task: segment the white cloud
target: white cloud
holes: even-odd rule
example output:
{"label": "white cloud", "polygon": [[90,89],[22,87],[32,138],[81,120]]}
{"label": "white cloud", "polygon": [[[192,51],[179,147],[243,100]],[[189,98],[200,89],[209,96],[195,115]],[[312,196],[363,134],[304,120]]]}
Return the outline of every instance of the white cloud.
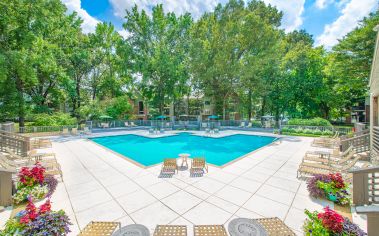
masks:
{"label": "white cloud", "polygon": [[151,13],[152,7],[158,4],[163,4],[165,11],[170,12],[174,12],[178,14],[183,14],[187,12],[190,12],[194,18],[200,17],[203,12],[208,11],[212,11],[219,2],[223,3],[226,1],[210,0],[181,0],[183,1],[177,0],[154,0],[150,1],[146,0],[135,0],[131,1],[119,0],[110,0],[110,2],[113,7],[115,15],[121,18],[125,17],[125,9],[131,10],[136,3],[139,9],[143,9],[149,13]]}
{"label": "white cloud", "polygon": [[282,28],[284,28],[286,32],[289,32],[298,29],[302,24],[303,23],[302,14],[304,11],[304,6],[305,0],[284,0],[286,1],[280,0],[264,0],[264,2],[268,3],[274,6],[275,6],[284,13],[282,21]]}
{"label": "white cloud", "polygon": [[352,0],[345,5],[341,12],[342,15],[336,19],[333,23],[325,25],[323,33],[316,39],[316,45],[323,45],[329,48],[333,46],[338,43],[338,39],[340,39],[356,27],[358,23],[363,17],[368,15],[374,8],[378,6],[377,0]]}
{"label": "white cloud", "polygon": [[122,29],[123,30],[118,30],[117,32],[125,39],[129,38],[130,34],[131,36],[130,32],[127,31]]}
{"label": "white cloud", "polygon": [[[110,2],[113,7],[115,15],[121,18],[125,17],[125,9],[130,10],[136,3],[139,8],[144,10],[150,13],[153,6],[158,4],[162,4],[167,12],[174,12],[178,14],[182,14],[186,12],[190,12],[195,19],[201,16],[204,12],[208,12],[213,11],[214,7],[219,3],[224,4],[227,0],[162,0],[155,0],[151,1],[145,0],[135,0],[131,1],[119,0],[110,0]],[[274,6],[276,6],[279,10],[283,11],[284,15],[282,22],[282,27],[288,32],[296,29],[302,25],[302,20],[301,16],[304,10],[304,6],[305,0],[264,0],[267,4],[269,3]]]}
{"label": "white cloud", "polygon": [[62,0],[62,1],[66,6],[68,10],[69,13],[71,13],[75,11],[78,15],[83,21],[82,26],[81,26],[84,33],[94,32],[96,27],[96,26],[100,21],[93,17],[89,15],[87,11],[82,8],[81,7],[81,0]]}
{"label": "white cloud", "polygon": [[334,0],[316,0],[315,5],[317,8],[322,9],[326,8],[329,4],[334,3]]}

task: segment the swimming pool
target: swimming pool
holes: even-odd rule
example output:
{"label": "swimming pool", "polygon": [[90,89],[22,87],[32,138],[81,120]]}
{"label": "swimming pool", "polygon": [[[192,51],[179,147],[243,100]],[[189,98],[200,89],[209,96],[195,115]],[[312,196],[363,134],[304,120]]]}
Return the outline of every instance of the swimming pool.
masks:
{"label": "swimming pool", "polygon": [[107,148],[133,160],[145,166],[153,165],[162,162],[164,158],[177,157],[181,153],[188,153],[193,157],[205,157],[207,162],[217,166],[222,166],[229,162],[234,160],[246,154],[273,142],[277,138],[264,136],[246,135],[239,134],[218,138],[199,136],[184,132],[177,135],[156,138],[152,138],[129,134],[127,135],[99,137],[95,138],[91,138],[91,140]]}

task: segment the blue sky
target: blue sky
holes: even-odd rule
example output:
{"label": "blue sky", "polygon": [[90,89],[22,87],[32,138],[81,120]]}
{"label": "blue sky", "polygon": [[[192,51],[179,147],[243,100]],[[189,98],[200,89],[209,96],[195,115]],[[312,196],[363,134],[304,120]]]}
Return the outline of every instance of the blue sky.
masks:
{"label": "blue sky", "polygon": [[[378,0],[263,0],[268,4],[276,6],[279,10],[283,11],[284,15],[282,22],[282,28],[288,32],[298,29],[304,29],[314,36],[316,45],[323,45],[328,48],[334,45],[347,33],[356,27],[362,18],[378,8]],[[69,12],[76,11],[83,18],[84,22],[82,27],[84,32],[92,32],[99,21],[110,21],[115,25],[120,34],[126,37],[127,33],[122,29],[122,25],[125,9],[129,9],[135,4],[149,12],[152,6],[162,2],[166,11],[172,11],[178,14],[189,12],[197,19],[204,11],[210,11],[219,3],[224,3],[228,0],[154,0],[150,1],[146,0],[61,0],[67,7]]]}

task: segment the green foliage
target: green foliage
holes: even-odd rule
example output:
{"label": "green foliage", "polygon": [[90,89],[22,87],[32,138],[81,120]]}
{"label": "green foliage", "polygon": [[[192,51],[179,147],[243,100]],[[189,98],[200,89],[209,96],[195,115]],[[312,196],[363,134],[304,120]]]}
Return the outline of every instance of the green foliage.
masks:
{"label": "green foliage", "polygon": [[316,130],[313,130],[313,134],[318,135],[322,135],[322,131],[318,129],[314,129]]}
{"label": "green foliage", "polygon": [[80,107],[78,110],[78,113],[81,119],[90,120],[98,120],[101,115],[105,113],[104,112],[103,109],[98,101],[92,101],[90,103]]}
{"label": "green foliage", "polygon": [[118,97],[113,99],[108,103],[106,103],[105,111],[107,114],[108,115],[116,119],[126,119],[130,118],[127,116],[131,114],[131,110],[132,108],[129,102],[129,101],[128,97],[124,96],[120,97]]}
{"label": "green foliage", "polygon": [[327,136],[332,136],[333,135],[333,131],[329,130],[324,130],[322,133],[322,135]]}
{"label": "green foliage", "polygon": [[[97,24],[96,31],[85,35],[81,30],[82,21],[76,13],[68,14],[65,5],[59,0],[3,0],[0,4],[0,105],[0,120],[18,119],[20,126],[25,126],[25,118],[37,113],[48,113],[61,110],[70,110],[73,116],[82,119],[95,119],[104,113],[116,118],[131,118],[131,109],[128,99],[146,101],[152,115],[163,114],[170,103],[177,104],[196,93],[211,99],[215,114],[223,114],[240,113],[244,118],[272,114],[278,122],[282,115],[297,118],[324,117],[308,120],[291,119],[289,125],[330,126],[328,119],[350,115],[349,108],[357,102],[362,102],[367,94],[367,86],[375,43],[376,33],[371,29],[379,23],[379,10],[365,17],[357,28],[348,34],[330,51],[314,46],[312,36],[303,30],[286,33],[280,27],[283,14],[279,10],[263,1],[253,0],[248,2],[233,0],[217,5],[211,12],[207,12],[194,21],[189,13],[181,15],[163,11],[164,5],[152,6],[151,14],[134,7],[126,12],[123,28],[130,34],[124,40],[112,24],[106,22]],[[35,124],[52,125],[74,123],[67,118],[56,121],[46,115],[37,115]],[[190,109],[198,111],[201,107],[201,101]],[[181,114],[184,109],[175,109],[176,116]],[[258,122],[252,126],[261,126]]]}
{"label": "green foliage", "polygon": [[288,125],[293,125],[310,126],[331,126],[331,124],[328,120],[321,118],[315,118],[311,119],[291,119],[288,121]]}
{"label": "green foliage", "polygon": [[21,232],[25,226],[19,222],[19,220],[15,218],[13,218],[6,221],[5,228],[2,230],[0,230],[0,236],[18,235],[21,235]]}
{"label": "green foliage", "polygon": [[56,126],[71,125],[75,125],[77,124],[77,120],[66,113],[62,113],[56,112],[58,113],[49,114],[43,113],[34,115],[33,117],[34,123],[33,121],[33,126]]}
{"label": "green foliage", "polygon": [[304,129],[303,132],[305,134],[314,134],[313,130],[311,129]]}
{"label": "green foliage", "polygon": [[323,225],[321,219],[318,218],[318,213],[317,211],[311,212],[306,209],[305,212],[305,213],[308,217],[309,218],[305,220],[304,227],[303,225],[305,235],[308,236],[319,235],[328,236],[330,235],[329,230],[326,229]]}

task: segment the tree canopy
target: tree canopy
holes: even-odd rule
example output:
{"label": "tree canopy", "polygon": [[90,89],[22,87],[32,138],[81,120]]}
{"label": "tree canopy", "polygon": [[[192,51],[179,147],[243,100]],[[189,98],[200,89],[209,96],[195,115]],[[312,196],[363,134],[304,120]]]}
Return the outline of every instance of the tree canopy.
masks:
{"label": "tree canopy", "polygon": [[68,113],[80,120],[95,118],[104,113],[118,119],[131,117],[133,110],[129,103],[137,97],[162,115],[170,104],[179,104],[186,98],[196,95],[210,98],[217,114],[228,120],[230,113],[237,112],[245,119],[268,114],[279,118],[284,115],[295,118],[323,117],[332,120],[348,114],[351,106],[365,100],[376,35],[372,28],[379,23],[379,10],[365,17],[356,28],[345,36],[331,49],[315,47],[313,37],[302,29],[287,33],[280,28],[283,14],[278,9],[259,0],[253,0],[246,3],[241,0],[231,0],[225,4],[216,6],[212,12],[206,12],[198,19],[193,19],[190,13],[179,15],[164,10],[164,5],[155,5],[149,13],[135,6],[130,10],[126,10],[124,28],[128,34],[127,38],[122,38],[111,23],[100,22],[93,33],[85,34],[81,31],[82,20],[75,13],[67,14],[65,5],[59,0],[2,0],[0,7],[0,120],[18,120],[22,127],[27,120],[56,112]]}

